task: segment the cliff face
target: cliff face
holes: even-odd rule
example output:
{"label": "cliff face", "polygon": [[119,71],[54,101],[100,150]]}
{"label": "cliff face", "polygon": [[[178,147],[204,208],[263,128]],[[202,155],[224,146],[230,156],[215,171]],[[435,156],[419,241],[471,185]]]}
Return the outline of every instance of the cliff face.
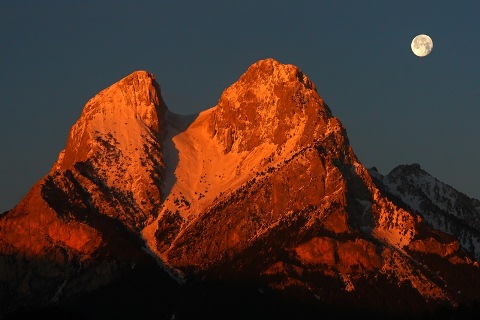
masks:
{"label": "cliff face", "polygon": [[480,282],[478,264],[459,247],[458,239],[436,230],[421,219],[421,213],[399,203],[363,166],[352,151],[345,129],[319,96],[313,83],[296,67],[268,59],[255,63],[231,86],[225,90],[216,106],[195,116],[178,116],[167,110],[153,76],[145,72],[136,72],[101,92],[87,103],[80,118],[71,130],[67,145],[49,174],[36,185],[17,207],[0,218],[0,264],[6,271],[0,274],[0,284],[14,294],[3,294],[10,299],[33,297],[42,302],[61,301],[74,294],[93,290],[113,281],[138,264],[151,264],[150,251],[161,267],[149,272],[168,273],[175,279],[186,284],[247,281],[278,293],[290,301],[298,295],[307,305],[340,305],[346,302],[354,308],[381,310],[421,309],[430,304],[455,306],[459,303],[479,299],[479,294],[454,278],[454,272],[461,272],[470,283]]}

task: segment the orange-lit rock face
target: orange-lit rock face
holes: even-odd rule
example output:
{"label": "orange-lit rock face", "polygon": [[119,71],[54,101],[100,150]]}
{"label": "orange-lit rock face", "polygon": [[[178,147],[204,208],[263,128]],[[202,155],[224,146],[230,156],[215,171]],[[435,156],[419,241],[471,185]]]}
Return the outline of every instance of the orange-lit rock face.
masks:
{"label": "orange-lit rock face", "polygon": [[[41,196],[41,183],[37,183],[17,207],[0,219],[0,283],[10,288],[9,295],[13,295],[18,299],[25,299],[30,304],[46,303],[70,274],[78,273],[79,277],[83,277],[90,272],[86,266],[80,274],[79,265],[87,266],[93,262],[93,258],[102,245],[103,237],[98,230],[80,221],[60,219],[58,215],[45,201]],[[90,290],[96,287],[87,280],[77,280],[78,290],[83,289]]]}
{"label": "orange-lit rock face", "polygon": [[327,217],[323,222],[323,225],[326,230],[333,232],[337,234],[347,233],[350,231],[347,220],[347,216],[345,212],[343,211],[337,211]]}
{"label": "orange-lit rock face", "polygon": [[281,148],[289,141],[304,144],[306,140],[325,133],[327,122],[327,118],[331,116],[330,111],[324,104],[311,81],[296,67],[292,65],[283,65],[272,59],[267,59],[252,65],[237,82],[224,91],[215,111],[211,115],[211,125],[212,135],[222,142],[226,152],[233,150],[237,152],[250,151],[262,143],[272,143]]}
{"label": "orange-lit rock face", "polygon": [[[183,232],[167,251],[168,262],[178,267],[192,265],[200,266],[207,264],[229,251],[237,252],[242,250],[251,243],[264,236],[269,236],[269,233],[285,223],[292,223],[298,219],[304,223],[310,220],[315,223],[330,211],[345,205],[344,193],[339,192],[344,186],[345,182],[340,172],[334,167],[324,167],[318,156],[318,150],[312,148],[306,150],[288,161],[263,172],[250,179],[233,193],[213,202],[213,207],[205,211],[200,219],[185,227]],[[347,230],[347,225],[339,225],[335,227],[340,231]],[[295,232],[290,236],[296,238]],[[337,220],[345,222],[341,217]]]}
{"label": "orange-lit rock face", "polygon": [[315,237],[305,243],[301,244],[294,249],[298,257],[303,263],[307,264],[326,265],[327,267],[335,269],[342,273],[347,273],[358,272],[361,270],[371,270],[382,266],[382,257],[376,253],[376,246],[368,241],[361,239],[357,239],[354,241],[341,242],[331,238],[325,237]]}
{"label": "orange-lit rock face", "polygon": [[333,239],[326,237],[315,237],[309,241],[300,245],[294,249],[300,260],[304,263],[311,264],[324,264],[330,266],[334,266],[337,262],[336,255],[338,255],[337,250],[337,241]]}
{"label": "orange-lit rock face", "polygon": [[52,183],[60,189],[81,192],[81,188],[91,196],[90,204],[101,213],[124,221],[129,227],[140,229],[148,219],[152,219],[162,199],[161,189],[164,167],[162,151],[163,125],[166,108],[160,94],[160,88],[152,74],[142,71],[136,71],[98,94],[87,103],[80,118],[71,129],[67,145],[54,166],[57,173],[52,172],[49,177]]}
{"label": "orange-lit rock face", "polygon": [[141,136],[150,133],[140,127],[145,127],[155,133],[160,133],[165,107],[160,95],[160,88],[151,74],[143,71],[138,71],[126,77],[98,94],[87,103],[80,118],[72,128],[69,137],[63,156],[57,164],[61,169],[69,169],[77,162],[84,161],[92,157],[96,157],[95,152],[101,149],[98,140],[109,135],[115,138],[114,144],[121,143],[121,148],[127,148],[131,146],[137,147],[136,140],[142,142],[149,136]]}
{"label": "orange-lit rock face", "polygon": [[68,222],[58,218],[57,213],[50,208],[41,197],[39,193],[40,186],[36,185],[30,192],[27,197],[23,200],[7,218],[0,220],[0,230],[5,230],[2,234],[2,242],[4,245],[9,244],[9,251],[1,251],[6,254],[16,253],[20,253],[27,256],[41,258],[42,251],[51,246],[61,246],[74,251],[80,255],[91,255],[100,245],[102,238],[99,232],[87,225],[77,221],[72,221]]}
{"label": "orange-lit rock face", "polygon": [[338,256],[339,264],[339,270],[346,273],[351,272],[352,269],[356,270],[361,269],[366,270],[370,270],[374,268],[380,268],[382,265],[382,260],[380,256],[376,253],[376,246],[368,241],[361,239],[357,239],[354,241],[348,241],[344,243],[339,243],[337,247]]}
{"label": "orange-lit rock face", "polygon": [[415,251],[425,253],[432,253],[444,257],[448,256],[454,253],[459,250],[459,245],[457,241],[455,241],[448,243],[442,243],[437,240],[433,238],[429,238],[424,240],[416,240],[411,242],[408,249]]}

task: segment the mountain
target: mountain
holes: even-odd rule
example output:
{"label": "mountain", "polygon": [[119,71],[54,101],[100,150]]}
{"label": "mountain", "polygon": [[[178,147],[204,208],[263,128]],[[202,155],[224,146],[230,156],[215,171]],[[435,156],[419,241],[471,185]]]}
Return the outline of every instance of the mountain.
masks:
{"label": "mountain", "polygon": [[[49,173],[35,185],[16,207],[0,217],[0,310],[14,317],[27,316],[41,312],[95,319],[135,317],[154,318],[288,318],[348,315],[407,316],[473,310],[479,300],[480,273],[475,252],[467,241],[476,241],[478,204],[439,182],[436,190],[421,182],[435,180],[427,174],[416,180],[400,171],[384,177],[374,170],[369,172],[355,156],[344,128],[318,94],[315,86],[299,68],[267,59],[252,64],[236,83],[225,89],[216,106],[197,115],[181,116],[169,111],[162,99],[160,88],[153,75],[143,71],[135,72],[101,92],[87,103],[79,119],[71,129],[66,147]],[[439,212],[429,211],[417,203],[424,203]],[[435,197],[437,188],[445,198]]]}

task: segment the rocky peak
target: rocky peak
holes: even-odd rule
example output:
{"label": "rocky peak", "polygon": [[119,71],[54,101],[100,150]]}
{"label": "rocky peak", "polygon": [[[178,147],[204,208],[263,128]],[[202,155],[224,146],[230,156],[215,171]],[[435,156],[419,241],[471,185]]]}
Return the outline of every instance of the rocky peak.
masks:
{"label": "rocky peak", "polygon": [[[54,201],[58,197],[58,192],[67,193],[69,197],[78,192],[80,198],[86,198],[79,193],[91,194],[91,198],[83,200],[90,209],[121,220],[130,227],[138,230],[148,219],[154,215],[162,199],[162,179],[164,175],[163,142],[165,113],[167,109],[160,92],[160,87],[152,74],[144,71],[136,71],[99,93],[87,102],[80,117],[71,129],[65,150],[61,152],[57,162],[48,176],[42,192],[45,198]],[[81,187],[71,190],[72,181]],[[109,207],[105,205],[105,198],[111,199]]]}
{"label": "rocky peak", "polygon": [[400,165],[396,167],[390,172],[388,176],[394,178],[399,178],[403,176],[414,176],[418,177],[428,175],[421,167],[419,164],[415,163],[414,164],[406,165]]}
{"label": "rocky peak", "polygon": [[237,82],[238,86],[246,83],[250,85],[256,84],[258,85],[262,84],[268,86],[269,84],[278,85],[284,85],[300,83],[307,89],[316,91],[316,87],[298,67],[290,64],[283,64],[271,58],[267,58],[259,61],[250,66]]}
{"label": "rocky peak", "polygon": [[266,59],[258,62],[249,67],[239,80],[224,91],[215,110],[212,114],[212,134],[224,144],[226,152],[233,150],[240,152],[251,150],[263,142],[281,145],[291,138],[302,134],[305,128],[325,127],[327,120],[331,115],[330,111],[318,94],[314,85],[297,66],[282,64],[273,59]]}
{"label": "rocky peak", "polygon": [[119,143],[124,142],[124,145],[129,145],[134,141],[138,141],[144,131],[153,135],[161,134],[161,126],[166,108],[161,96],[160,87],[153,75],[145,71],[136,71],[100,92],[93,98],[87,102],[79,119],[71,129],[65,150],[58,162],[58,166],[62,168],[70,168],[75,162],[83,161],[93,155],[99,137],[116,134]]}

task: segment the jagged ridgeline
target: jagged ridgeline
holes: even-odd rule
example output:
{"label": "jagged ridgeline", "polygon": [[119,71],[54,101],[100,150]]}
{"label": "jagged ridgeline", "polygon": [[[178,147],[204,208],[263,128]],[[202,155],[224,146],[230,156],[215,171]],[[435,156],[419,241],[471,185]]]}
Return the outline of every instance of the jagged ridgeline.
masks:
{"label": "jagged ridgeline", "polygon": [[131,316],[179,318],[252,318],[349,315],[419,315],[473,310],[480,297],[480,274],[478,263],[479,206],[477,200],[440,201],[436,194],[448,196],[450,189],[429,189],[404,173],[393,172],[386,177],[365,169],[352,150],[345,129],[319,95],[315,86],[299,68],[267,59],[252,64],[236,83],[225,89],[216,106],[196,115],[183,116],[172,113],[163,102],[159,85],[152,74],[142,71],[135,72],[101,92],[88,102],[70,132],[66,147],[49,173],[35,185],[16,207],[0,217],[0,312],[13,317],[41,313],[105,319]]}

